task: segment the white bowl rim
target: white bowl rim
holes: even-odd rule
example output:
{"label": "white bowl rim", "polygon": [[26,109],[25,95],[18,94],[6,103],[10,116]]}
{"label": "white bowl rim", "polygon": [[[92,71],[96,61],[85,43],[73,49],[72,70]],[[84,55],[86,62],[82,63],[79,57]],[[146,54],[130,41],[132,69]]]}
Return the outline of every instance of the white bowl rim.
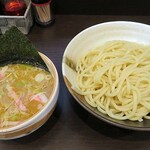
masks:
{"label": "white bowl rim", "polygon": [[109,25],[107,26],[112,25],[116,25],[114,24],[118,25],[117,24],[127,25],[131,24],[129,25],[135,25],[143,27],[146,27],[150,29],[150,25],[144,23],[131,21],[107,21],[109,22],[104,22],[90,26],[91,27],[88,27],[80,32],[74,36],[68,44],[64,52],[63,56],[65,56],[65,55],[67,52],[69,48],[72,43],[73,41],[74,43],[74,39],[75,40],[80,36],[86,32],[97,27],[104,26]]}

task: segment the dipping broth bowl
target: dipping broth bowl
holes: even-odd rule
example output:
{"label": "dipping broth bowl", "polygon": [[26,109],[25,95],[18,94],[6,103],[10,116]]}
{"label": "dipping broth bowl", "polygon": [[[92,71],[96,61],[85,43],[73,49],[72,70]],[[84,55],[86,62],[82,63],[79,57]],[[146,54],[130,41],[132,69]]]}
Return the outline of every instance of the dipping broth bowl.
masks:
{"label": "dipping broth bowl", "polygon": [[42,126],[50,117],[54,111],[56,106],[59,93],[59,79],[57,71],[55,66],[51,60],[45,55],[41,53],[39,53],[42,58],[46,64],[54,79],[54,87],[51,96],[50,95],[49,100],[43,108],[36,114],[32,117],[28,119],[22,123],[16,126],[10,127],[4,129],[0,129],[0,138],[1,140],[5,140],[16,139],[27,135],[33,132]]}

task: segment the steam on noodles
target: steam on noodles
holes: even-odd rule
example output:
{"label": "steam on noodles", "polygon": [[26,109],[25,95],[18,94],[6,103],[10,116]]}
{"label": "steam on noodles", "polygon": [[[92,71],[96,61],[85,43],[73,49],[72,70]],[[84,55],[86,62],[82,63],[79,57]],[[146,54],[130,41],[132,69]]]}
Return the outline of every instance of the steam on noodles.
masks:
{"label": "steam on noodles", "polygon": [[29,65],[23,64],[12,64],[2,67],[0,67],[0,129],[11,127],[15,126],[23,122],[32,117],[37,113],[46,105],[53,90],[54,80],[51,74],[43,69]]}
{"label": "steam on noodles", "polygon": [[149,112],[150,114],[150,46],[146,46],[135,43],[124,41],[110,41],[102,46],[90,51],[81,58],[76,65],[77,77],[76,76],[77,87],[73,87],[75,91],[84,96],[85,99],[89,105],[96,108],[101,112],[108,115],[113,118],[120,120],[124,120],[128,119],[134,121],[143,121],[143,118],[150,119]]}

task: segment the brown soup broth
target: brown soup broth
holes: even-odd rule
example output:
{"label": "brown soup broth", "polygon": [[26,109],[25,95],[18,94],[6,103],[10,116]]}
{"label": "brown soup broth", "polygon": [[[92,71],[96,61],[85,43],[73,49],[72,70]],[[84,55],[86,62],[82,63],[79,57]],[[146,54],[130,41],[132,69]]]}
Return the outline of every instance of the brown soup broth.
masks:
{"label": "brown soup broth", "polygon": [[52,75],[48,72],[40,68],[34,66],[23,64],[12,64],[2,67],[0,67],[0,129],[6,128],[10,127],[15,126],[25,121],[33,116],[41,110],[42,110],[45,105],[48,101],[51,94],[53,90],[54,82]]}

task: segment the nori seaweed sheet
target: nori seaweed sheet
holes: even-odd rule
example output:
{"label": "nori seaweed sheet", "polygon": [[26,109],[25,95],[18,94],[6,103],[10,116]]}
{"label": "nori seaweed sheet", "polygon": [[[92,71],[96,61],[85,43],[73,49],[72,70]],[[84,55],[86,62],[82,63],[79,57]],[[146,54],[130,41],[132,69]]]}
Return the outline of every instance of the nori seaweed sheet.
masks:
{"label": "nori seaweed sheet", "polygon": [[37,50],[27,37],[16,28],[18,27],[11,27],[10,29],[5,32],[5,34],[1,35],[0,38],[0,66],[3,66],[8,64],[17,63],[28,64],[42,68],[48,71],[48,69],[45,63],[39,54]]}

